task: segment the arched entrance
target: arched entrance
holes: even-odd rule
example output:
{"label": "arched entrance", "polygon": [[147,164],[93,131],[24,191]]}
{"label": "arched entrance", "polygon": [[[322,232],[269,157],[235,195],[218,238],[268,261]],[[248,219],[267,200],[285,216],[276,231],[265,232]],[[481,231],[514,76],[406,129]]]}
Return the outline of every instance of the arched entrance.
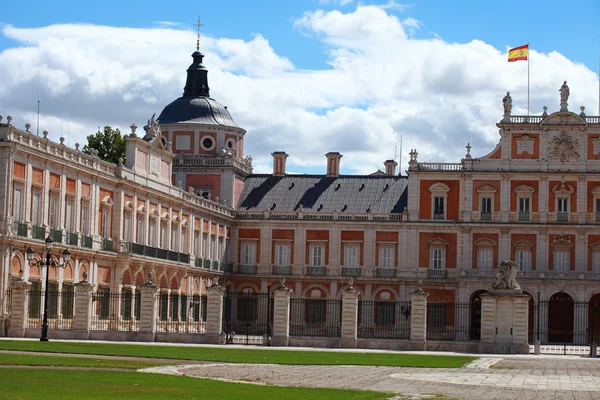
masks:
{"label": "arched entrance", "polygon": [[475,292],[471,295],[470,302],[470,323],[469,336],[470,340],[480,340],[481,336],[481,295],[488,292],[485,290],[480,290]]}
{"label": "arched entrance", "polygon": [[574,302],[571,296],[563,292],[560,292],[553,295],[550,299],[548,305],[548,343],[573,343],[574,309]]}
{"label": "arched entrance", "polygon": [[588,315],[589,321],[589,343],[593,342],[600,343],[600,293],[594,295],[590,298]]}

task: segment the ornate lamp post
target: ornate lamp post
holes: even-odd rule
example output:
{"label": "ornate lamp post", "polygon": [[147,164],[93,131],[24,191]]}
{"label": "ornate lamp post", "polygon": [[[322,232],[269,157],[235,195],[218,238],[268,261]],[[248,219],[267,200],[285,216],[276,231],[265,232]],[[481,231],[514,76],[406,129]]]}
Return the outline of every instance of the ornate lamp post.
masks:
{"label": "ornate lamp post", "polygon": [[48,341],[48,298],[49,276],[49,268],[52,267],[59,268],[65,268],[70,259],[71,254],[67,248],[62,252],[64,263],[61,264],[51,259],[50,252],[52,248],[53,242],[52,238],[49,237],[45,239],[46,255],[46,260],[33,261],[34,251],[32,248],[27,248],[26,252],[26,256],[30,266],[46,267],[46,279],[44,295],[44,310],[42,327],[40,341]]}

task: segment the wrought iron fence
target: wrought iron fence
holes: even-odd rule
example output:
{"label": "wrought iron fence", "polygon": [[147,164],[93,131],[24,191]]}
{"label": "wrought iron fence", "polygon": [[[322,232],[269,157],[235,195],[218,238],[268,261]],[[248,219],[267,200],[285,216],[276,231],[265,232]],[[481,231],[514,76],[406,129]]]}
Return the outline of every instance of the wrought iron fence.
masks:
{"label": "wrought iron fence", "polygon": [[157,332],[205,333],[206,310],[206,296],[193,295],[191,296],[185,294],[163,292],[157,293],[156,298],[158,305],[158,311]]}
{"label": "wrought iron fence", "polygon": [[410,327],[411,305],[410,301],[388,301],[359,300],[358,307],[358,338],[365,338],[396,339],[410,339]]}
{"label": "wrought iron fence", "polygon": [[[49,329],[57,329],[66,330],[73,329],[74,293],[72,289],[59,291],[51,288],[48,292],[48,325]],[[28,312],[27,327],[33,328],[37,328],[42,326],[44,298],[45,292],[40,290],[27,290],[28,302]]]}
{"label": "wrought iron fence", "polygon": [[292,298],[290,301],[290,336],[340,337],[341,333],[341,300],[335,299],[318,299]]}
{"label": "wrought iron fence", "polygon": [[233,343],[236,337],[242,337],[247,345],[250,341],[250,336],[270,336],[271,332],[273,315],[273,300],[268,293],[255,293],[233,292],[228,294],[224,297],[223,310],[223,331],[228,335],[228,343]]}
{"label": "wrought iron fence", "polygon": [[435,302],[428,302],[427,307],[427,319],[426,334],[427,340],[450,341],[476,341],[480,340],[481,332],[481,303],[475,303]]}
{"label": "wrought iron fence", "polygon": [[12,309],[12,291],[13,290],[9,289],[7,291],[6,289],[4,300],[4,310],[7,315],[10,316]]}
{"label": "wrought iron fence", "polygon": [[92,306],[93,314],[91,320],[91,330],[102,331],[109,331],[113,330],[122,331],[139,331],[139,320],[141,309],[141,294],[138,292],[134,293],[130,290],[126,290],[119,293],[112,293],[108,290],[104,289],[100,289],[92,295]]}
{"label": "wrought iron fence", "polygon": [[600,324],[599,311],[596,307],[590,307],[589,303],[585,302],[574,301],[566,296],[558,297],[546,301],[540,301],[535,307],[535,338],[540,341],[543,353],[576,354],[588,354],[590,342],[600,342],[600,330],[598,326]]}

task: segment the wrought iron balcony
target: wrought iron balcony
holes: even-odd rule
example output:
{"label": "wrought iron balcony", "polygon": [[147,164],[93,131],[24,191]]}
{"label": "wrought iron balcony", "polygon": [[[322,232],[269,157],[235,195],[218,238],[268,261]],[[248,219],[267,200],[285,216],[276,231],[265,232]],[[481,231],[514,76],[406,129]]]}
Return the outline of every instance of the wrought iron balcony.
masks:
{"label": "wrought iron balcony", "polygon": [[530,221],[530,212],[520,212],[522,211],[518,212],[518,221],[525,222]]}
{"label": "wrought iron balcony", "polygon": [[325,267],[319,266],[307,266],[307,275],[312,276],[324,276],[326,275],[326,271]]}
{"label": "wrought iron balcony", "polygon": [[93,246],[93,240],[91,236],[88,236],[82,235],[81,240],[81,247],[87,248],[91,249]]}
{"label": "wrought iron balcony", "polygon": [[492,212],[481,212],[480,215],[480,220],[483,221],[492,221]]}
{"label": "wrought iron balcony", "polygon": [[446,279],[447,277],[447,270],[445,269],[428,269],[428,278],[431,279]]}
{"label": "wrought iron balcony", "polygon": [[74,233],[68,232],[67,235],[67,243],[68,245],[77,246],[78,244],[78,235]]}
{"label": "wrought iron balcony", "polygon": [[238,265],[238,273],[241,274],[256,274],[257,270],[257,266],[255,265]]}
{"label": "wrought iron balcony", "polygon": [[289,265],[273,265],[272,268],[272,274],[275,275],[291,275],[292,267]]}
{"label": "wrought iron balcony", "polygon": [[219,261],[217,260],[213,260],[211,264],[211,269],[214,270],[219,270]]}
{"label": "wrought iron balcony", "polygon": [[189,254],[176,252],[165,249],[161,249],[132,242],[121,242],[120,248],[119,252],[166,260],[182,263],[189,264],[190,261]]}
{"label": "wrought iron balcony", "polygon": [[557,212],[556,217],[556,221],[561,222],[568,222],[569,218],[569,214],[566,212]]}
{"label": "wrought iron balcony", "polygon": [[27,237],[27,224],[18,222],[16,222],[12,225],[14,225],[14,229],[16,232],[17,236],[23,237]]}
{"label": "wrought iron balcony", "polygon": [[393,268],[378,268],[374,271],[376,271],[376,276],[379,277],[387,278],[391,278],[395,277],[395,269]]}
{"label": "wrought iron balcony", "polygon": [[33,239],[44,240],[46,239],[46,231],[44,227],[38,226],[33,226],[32,229],[32,237]]}
{"label": "wrought iron balcony", "polygon": [[433,215],[433,219],[439,220],[443,220],[445,219],[444,217],[444,213],[434,213]]}
{"label": "wrought iron balcony", "polygon": [[210,269],[211,267],[211,260],[207,259],[206,258],[203,262],[203,266],[202,267],[206,269]]}
{"label": "wrought iron balcony", "polygon": [[226,273],[233,273],[233,264],[229,263],[222,263],[222,271]]}
{"label": "wrought iron balcony", "polygon": [[63,234],[62,230],[58,229],[51,229],[50,231],[50,235],[55,243],[57,244],[61,244],[63,241]]}
{"label": "wrought iron balcony", "polygon": [[342,267],[342,276],[359,277],[361,274],[361,268],[359,267]]}
{"label": "wrought iron balcony", "polygon": [[102,250],[111,252],[115,252],[114,246],[114,242],[110,239],[106,238],[103,238],[102,241]]}
{"label": "wrought iron balcony", "polygon": [[195,262],[195,267],[202,268],[203,266],[203,259],[198,257],[196,257]]}

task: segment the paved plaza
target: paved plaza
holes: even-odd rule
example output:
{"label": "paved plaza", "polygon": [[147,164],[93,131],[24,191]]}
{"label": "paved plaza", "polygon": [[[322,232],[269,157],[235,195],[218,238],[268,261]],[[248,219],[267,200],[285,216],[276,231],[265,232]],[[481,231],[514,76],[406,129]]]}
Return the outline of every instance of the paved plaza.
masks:
{"label": "paved plaza", "polygon": [[518,399],[528,400],[533,399],[600,399],[600,360],[570,356],[490,356],[481,358],[461,369],[348,366],[307,366],[215,363],[152,368],[144,371],[200,377],[258,384],[328,388],[371,390],[401,394],[414,399],[427,398],[429,393],[467,400]]}

